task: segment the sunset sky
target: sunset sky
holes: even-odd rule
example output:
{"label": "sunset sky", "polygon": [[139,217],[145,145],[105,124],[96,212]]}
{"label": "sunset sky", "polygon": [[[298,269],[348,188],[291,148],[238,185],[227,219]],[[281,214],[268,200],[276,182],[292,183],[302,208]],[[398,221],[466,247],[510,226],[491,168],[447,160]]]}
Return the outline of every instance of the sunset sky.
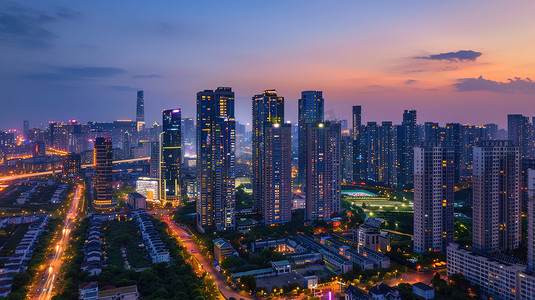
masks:
{"label": "sunset sky", "polygon": [[251,120],[251,96],[267,89],[276,89],[286,100],[286,120],[297,121],[297,100],[302,90],[324,90],[326,118],[350,119],[351,105],[363,105],[363,121],[392,121],[399,124],[404,109],[417,109],[419,121],[458,122],[476,124],[497,123],[503,128],[508,113],[535,114],[535,77],[535,1],[210,1],[115,1],[0,1],[0,78],[2,94],[0,112],[0,129],[22,128],[22,120],[29,120],[32,127],[53,120],[107,121],[135,118],[136,90],[145,90],[146,123],[159,122],[162,109],[182,107],[183,115],[195,117],[195,94],[201,90],[231,85],[236,94],[236,117],[241,123]]}

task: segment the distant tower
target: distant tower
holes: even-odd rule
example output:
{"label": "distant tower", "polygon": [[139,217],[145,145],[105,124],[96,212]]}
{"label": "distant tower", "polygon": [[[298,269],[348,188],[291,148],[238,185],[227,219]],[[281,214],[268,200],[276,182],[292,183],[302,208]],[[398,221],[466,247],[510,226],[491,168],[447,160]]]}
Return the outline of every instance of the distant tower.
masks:
{"label": "distant tower", "polygon": [[145,123],[144,114],[144,93],[142,90],[137,92],[137,99],[136,116],[137,128],[138,132],[142,131],[144,128]]}
{"label": "distant tower", "polygon": [[263,164],[262,158],[264,129],[265,124],[275,123],[284,124],[284,98],[277,95],[276,90],[265,90],[262,94],[256,95],[252,98],[252,180],[252,184],[254,203],[254,208],[261,212],[264,206],[262,202],[263,186],[262,172]]}
{"label": "distant tower", "polygon": [[292,197],[292,188],[291,167],[292,163],[291,124],[287,124],[274,123],[264,125],[263,143],[264,147],[262,151],[262,181],[263,192],[262,197],[264,221],[265,225],[270,225],[288,222],[291,220]]}
{"label": "distant tower", "polygon": [[94,150],[94,174],[93,185],[94,189],[93,202],[94,207],[99,208],[106,208],[112,204],[113,183],[112,168],[113,153],[112,148],[112,141],[108,138],[99,137],[95,139]]}
{"label": "distant tower", "polygon": [[454,149],[449,147],[442,147],[439,142],[425,142],[420,146],[414,148],[414,251],[418,253],[433,252],[444,252],[449,243],[453,242],[454,222],[454,212],[453,208],[454,198]]}
{"label": "distant tower", "polygon": [[307,148],[306,193],[306,216],[307,220],[330,220],[331,214],[340,211],[341,191],[341,154],[340,150],[341,138],[341,125],[338,123],[327,123],[308,124],[307,129]]}
{"label": "distant tower", "polygon": [[180,166],[182,150],[181,137],[181,109],[170,109],[162,112],[162,132],[160,136],[160,199],[165,204],[170,203],[174,206],[178,205],[179,203],[181,193],[180,188]]}
{"label": "distant tower", "polygon": [[220,87],[215,90],[205,90],[197,93],[197,134],[196,143],[197,161],[196,165],[197,175],[197,226],[202,229],[213,226],[218,230],[227,230],[234,229],[235,191],[235,135],[234,102],[234,93],[230,87]]}
{"label": "distant tower", "polygon": [[495,252],[518,248],[521,236],[520,195],[520,158],[519,147],[513,146],[510,141],[481,141],[473,150],[473,174],[472,178],[473,186],[473,248],[483,252]]}
{"label": "distant tower", "polygon": [[362,162],[361,161],[362,157],[361,152],[362,144],[361,146],[362,141],[361,130],[362,132],[361,106],[353,106],[352,110],[353,136],[353,181],[361,181],[362,177],[361,176],[361,166]]}
{"label": "distant tower", "polygon": [[535,169],[528,169],[527,189],[528,191],[528,238],[528,270],[535,273]]}
{"label": "distant tower", "polygon": [[508,117],[508,139],[512,142],[513,146],[517,146],[520,148],[520,152],[521,158],[529,158],[533,144],[531,129],[531,125],[528,117],[518,114],[509,114]]}
{"label": "distant tower", "polygon": [[398,188],[412,183],[414,153],[413,149],[416,145],[418,137],[417,126],[417,114],[416,110],[410,110],[412,111],[405,110],[403,114],[403,120],[402,125],[398,127],[398,149],[398,159],[399,169],[397,178],[398,180]]}
{"label": "distant tower", "polygon": [[303,189],[305,183],[306,163],[306,124],[311,123],[316,124],[324,121],[324,100],[322,96],[322,91],[303,91],[301,94],[301,99],[298,100],[298,153],[298,183],[301,187]]}
{"label": "distant tower", "polygon": [[29,121],[25,120],[23,122],[23,135],[25,139],[29,139]]}
{"label": "distant tower", "polygon": [[455,175],[454,173],[456,183],[460,181],[461,157],[462,142],[461,133],[461,124],[457,123],[446,123],[446,130],[444,140],[444,146],[451,147],[454,149],[454,161]]}

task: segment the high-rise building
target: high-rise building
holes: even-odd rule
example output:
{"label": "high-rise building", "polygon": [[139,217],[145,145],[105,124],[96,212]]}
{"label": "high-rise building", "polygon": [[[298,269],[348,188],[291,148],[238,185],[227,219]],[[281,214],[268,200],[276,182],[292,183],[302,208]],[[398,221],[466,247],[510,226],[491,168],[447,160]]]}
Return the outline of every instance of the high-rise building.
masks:
{"label": "high-rise building", "polygon": [[97,208],[106,208],[112,204],[113,196],[113,186],[112,163],[113,159],[112,142],[109,138],[98,137],[95,141],[93,153],[94,155],[93,162],[94,160],[93,197],[93,205]]}
{"label": "high-rise building", "polygon": [[519,148],[515,146],[509,141],[482,141],[473,149],[473,248],[482,252],[494,252],[518,248],[521,236],[520,177],[520,159]]}
{"label": "high-rise building", "polygon": [[532,144],[533,144],[531,130],[531,125],[528,117],[518,114],[509,114],[508,117],[508,140],[510,140],[514,146],[518,146],[520,148],[520,152],[521,158],[526,158],[530,157]]}
{"label": "high-rise building", "polygon": [[315,124],[323,122],[324,114],[324,100],[322,96],[322,91],[302,91],[301,97],[298,101],[298,120],[299,124],[298,135],[298,183],[303,191],[304,190],[306,167],[306,124],[310,123]]}
{"label": "high-rise building", "polygon": [[262,175],[263,162],[262,159],[263,155],[261,151],[264,149],[263,145],[264,125],[277,123],[282,124],[284,123],[284,98],[277,95],[276,90],[265,90],[262,94],[256,95],[252,97],[252,181],[251,179],[253,192],[254,208],[261,212],[264,206],[262,202],[262,196],[263,192],[262,185],[263,180]]}
{"label": "high-rise building", "polygon": [[444,146],[453,148],[454,152],[454,166],[455,170],[454,177],[456,183],[460,181],[461,159],[461,149],[462,145],[461,132],[461,124],[457,123],[447,123],[446,126],[444,141]]}
{"label": "high-rise building", "polygon": [[163,204],[171,203],[174,206],[178,205],[180,200],[181,192],[180,177],[182,148],[181,133],[181,109],[170,109],[162,111],[162,132],[160,135],[160,169],[159,173],[160,177],[160,198]]}
{"label": "high-rise building", "polygon": [[342,133],[341,142],[341,152],[342,174],[342,180],[348,182],[353,182],[353,139],[352,135]]}
{"label": "high-rise building", "polygon": [[264,224],[269,225],[288,222],[291,220],[292,198],[292,188],[291,167],[292,163],[291,138],[291,124],[285,124],[275,123],[271,124],[267,123],[264,126],[262,157],[262,196]]}
{"label": "high-rise building", "polygon": [[361,155],[363,159],[363,163],[366,174],[365,179],[375,182],[378,182],[379,170],[379,127],[377,122],[368,122],[366,127],[362,129],[361,134],[363,140],[362,144],[365,146],[361,150]]}
{"label": "high-rise building", "polygon": [[340,211],[341,191],[341,165],[340,150],[341,128],[339,123],[327,123],[308,124],[307,129],[307,148],[306,191],[306,218],[309,220],[330,220],[332,214]]}
{"label": "high-rise building", "polygon": [[23,137],[26,139],[30,138],[29,137],[29,121],[25,120],[23,122]]}
{"label": "high-rise building", "polygon": [[528,219],[527,217],[528,225],[528,266],[527,268],[529,272],[535,273],[535,169],[529,169],[527,176],[528,214]]}
{"label": "high-rise building", "polygon": [[76,153],[69,153],[69,154],[63,157],[62,175],[65,177],[75,178],[80,176],[81,174],[81,155]]}
{"label": "high-rise building", "polygon": [[377,150],[378,154],[378,170],[377,181],[389,185],[396,185],[397,181],[396,180],[397,173],[396,166],[396,150],[395,128],[391,121],[383,121],[381,125],[378,129],[378,146]]}
{"label": "high-rise building", "polygon": [[137,132],[143,131],[145,123],[144,112],[144,93],[142,90],[137,92],[137,98],[136,115]]}
{"label": "high-rise building", "polygon": [[405,110],[403,114],[403,122],[398,128],[398,133],[397,137],[398,139],[397,146],[398,167],[399,165],[397,180],[398,178],[398,186],[401,187],[412,183],[413,170],[414,162],[413,164],[414,154],[413,149],[417,144],[418,139],[417,128],[417,115],[416,110],[410,110],[412,111]]}
{"label": "high-rise building", "polygon": [[425,142],[421,145],[414,148],[414,251],[418,253],[433,252],[444,252],[448,244],[454,240],[454,173],[454,149],[449,147],[444,147],[438,142]]}
{"label": "high-rise building", "polygon": [[207,90],[197,93],[197,144],[196,148],[197,154],[196,168],[197,172],[197,226],[203,230],[207,227],[213,226],[218,230],[234,229],[235,191],[235,138],[234,93],[230,87],[220,87],[215,90]]}
{"label": "high-rise building", "polygon": [[361,110],[361,106],[352,106],[352,122],[353,128],[352,132],[353,136],[353,181],[360,181],[362,177],[361,176],[361,168],[362,160],[361,151],[362,147],[361,142],[361,133],[362,127]]}
{"label": "high-rise building", "polygon": [[160,164],[160,148],[159,141],[153,141],[155,142],[150,142],[150,169],[149,174],[150,172],[150,177],[155,178],[159,178]]}
{"label": "high-rise building", "polygon": [[430,122],[425,122],[424,127],[424,141],[427,142],[436,142],[440,141],[440,128],[438,123]]}

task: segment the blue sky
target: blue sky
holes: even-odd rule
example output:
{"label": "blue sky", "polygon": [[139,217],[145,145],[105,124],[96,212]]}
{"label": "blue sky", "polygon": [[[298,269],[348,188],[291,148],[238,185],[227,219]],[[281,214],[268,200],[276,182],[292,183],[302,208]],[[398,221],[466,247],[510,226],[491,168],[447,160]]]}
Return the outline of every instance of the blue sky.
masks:
{"label": "blue sky", "polygon": [[296,121],[297,100],[302,90],[323,89],[327,110],[338,118],[349,119],[350,105],[363,105],[363,121],[400,121],[403,109],[418,109],[419,121],[449,121],[478,124],[494,122],[504,125],[507,113],[535,114],[533,78],[535,41],[534,1],[222,1],[31,1],[17,2],[1,1],[0,7],[0,79],[3,97],[0,113],[0,129],[19,128],[25,118],[35,125],[53,120],[107,121],[134,118],[136,90],[145,90],[147,122],[159,121],[162,109],[181,107],[185,115],[194,117],[196,91],[230,85],[236,93],[237,119],[245,123],[250,120],[251,96],[265,89],[277,89],[286,99],[286,119]]}

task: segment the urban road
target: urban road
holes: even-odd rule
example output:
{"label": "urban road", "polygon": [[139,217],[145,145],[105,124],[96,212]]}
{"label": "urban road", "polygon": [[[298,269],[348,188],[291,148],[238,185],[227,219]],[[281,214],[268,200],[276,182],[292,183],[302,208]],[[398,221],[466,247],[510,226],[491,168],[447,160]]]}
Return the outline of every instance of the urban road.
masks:
{"label": "urban road", "polygon": [[[181,241],[190,253],[192,253],[204,270],[208,272],[211,276],[215,282],[221,292],[226,299],[233,297],[237,299],[243,298],[244,299],[254,299],[253,297],[241,294],[235,291],[228,286],[223,276],[215,267],[212,262],[208,261],[201,253],[197,245],[191,240],[190,235],[187,231],[174,222],[169,220],[168,216],[164,215],[163,219],[168,225],[174,234],[176,234]],[[196,270],[197,266],[191,266]]]}
{"label": "urban road", "polygon": [[62,262],[62,258],[66,247],[70,239],[70,235],[77,215],[78,215],[80,205],[79,204],[82,191],[82,186],[78,185],[75,191],[72,203],[63,224],[63,228],[58,234],[60,237],[54,249],[53,255],[44,264],[45,267],[37,277],[38,278],[37,282],[33,285],[28,295],[31,295],[30,299],[48,300],[53,296],[54,284],[56,283]]}
{"label": "urban road", "polygon": [[[16,175],[12,175],[0,177],[0,182],[16,180],[22,179],[26,179],[34,177],[44,176],[49,175],[60,173],[62,172],[62,169],[57,169],[55,170],[45,171],[41,172],[29,173]],[[118,164],[134,162],[149,160],[150,160],[150,157],[142,157],[144,158],[139,158],[113,161],[113,164]],[[81,168],[86,168],[94,166],[91,164],[85,164],[81,166]]]}

